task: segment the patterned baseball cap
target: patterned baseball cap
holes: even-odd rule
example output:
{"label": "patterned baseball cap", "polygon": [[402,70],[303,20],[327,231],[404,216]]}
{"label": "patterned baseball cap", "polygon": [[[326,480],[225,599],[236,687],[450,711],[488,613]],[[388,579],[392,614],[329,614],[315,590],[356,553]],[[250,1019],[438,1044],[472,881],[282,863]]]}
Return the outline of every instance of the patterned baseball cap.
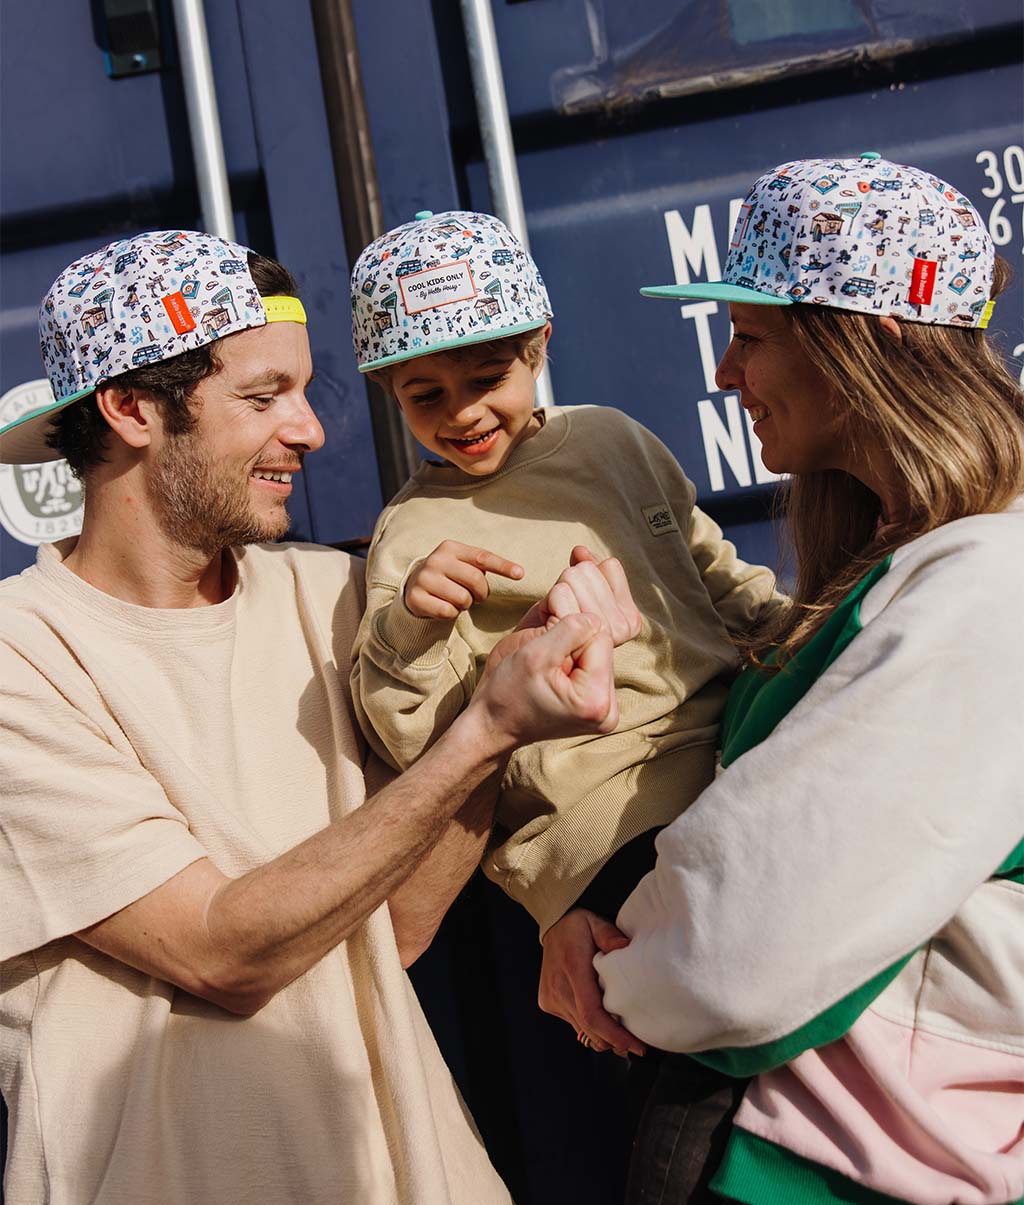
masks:
{"label": "patterned baseball cap", "polygon": [[644,296],[716,299],[753,304],[786,305],[801,302],[873,314],[892,315],[910,322],[984,328],[989,322],[995,250],[982,218],[969,200],[946,182],[919,169],[889,162],[872,150],[855,159],[806,159],[785,163],[757,179],[740,210],[721,282],[643,288]]}
{"label": "patterned baseball cap", "polygon": [[363,250],[355,264],[351,280],[353,344],[361,373],[409,359],[473,343],[492,340],[542,327],[552,315],[546,288],[534,261],[507,227],[494,216],[470,212],[453,211],[437,214],[423,210],[411,221],[376,239]]}
{"label": "patterned baseball cap", "polygon": [[40,348],[54,399],[0,429],[0,463],[39,463],[59,458],[59,453],[47,446],[46,439],[53,416],[61,409],[93,392],[100,383],[128,370],[170,358],[236,332],[278,321],[307,321],[300,300],[292,297],[261,297],[248,269],[247,248],[210,234],[185,231],[159,231],[120,240],[74,262],[60,274],[44,298],[40,310]]}

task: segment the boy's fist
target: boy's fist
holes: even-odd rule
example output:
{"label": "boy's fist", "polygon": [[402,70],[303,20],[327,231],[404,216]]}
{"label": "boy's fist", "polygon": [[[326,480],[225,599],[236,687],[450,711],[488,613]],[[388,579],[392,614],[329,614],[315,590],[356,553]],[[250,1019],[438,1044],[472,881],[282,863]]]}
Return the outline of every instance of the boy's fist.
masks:
{"label": "boy's fist", "polygon": [[520,580],[525,573],[521,566],[487,550],[446,539],[413,569],[406,582],[404,592],[405,605],[412,614],[424,619],[453,619],[477,602],[485,601],[489,594],[486,573],[491,572],[513,580]]}

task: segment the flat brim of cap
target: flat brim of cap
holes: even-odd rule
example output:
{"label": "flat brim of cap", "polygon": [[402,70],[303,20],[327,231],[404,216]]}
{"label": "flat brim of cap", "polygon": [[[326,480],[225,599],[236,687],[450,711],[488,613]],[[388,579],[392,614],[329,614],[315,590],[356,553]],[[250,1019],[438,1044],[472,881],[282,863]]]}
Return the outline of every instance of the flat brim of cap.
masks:
{"label": "flat brim of cap", "polygon": [[640,289],[641,294],[649,297],[678,299],[683,298],[716,300],[749,304],[782,306],[795,304],[792,299],[758,291],[745,286],[730,284],[723,282],[706,282],[689,285],[669,285],[645,287]]}
{"label": "flat brim of cap", "polygon": [[440,352],[450,351],[477,343],[488,342],[542,328],[552,317],[548,315],[537,320],[507,327],[484,330],[470,335],[439,343],[432,346],[415,348],[370,362],[359,365],[359,371],[365,373],[413,359]]}
{"label": "flat brim of cap", "polygon": [[94,387],[78,392],[45,407],[21,416],[14,422],[0,430],[0,464],[11,464],[20,465],[42,463],[61,459],[60,453],[47,445],[47,438],[54,416],[65,407],[94,392]]}

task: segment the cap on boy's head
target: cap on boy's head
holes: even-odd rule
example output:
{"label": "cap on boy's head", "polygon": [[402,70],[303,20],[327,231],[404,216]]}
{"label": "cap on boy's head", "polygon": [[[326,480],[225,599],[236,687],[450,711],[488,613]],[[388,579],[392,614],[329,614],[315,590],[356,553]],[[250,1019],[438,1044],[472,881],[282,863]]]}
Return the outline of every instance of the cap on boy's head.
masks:
{"label": "cap on boy's head", "polygon": [[364,249],[355,264],[351,278],[353,342],[360,372],[365,372],[427,354],[537,329],[553,316],[545,287],[536,265],[509,229],[498,219],[489,215],[457,211],[435,214],[424,210],[413,220],[381,236]]}
{"label": "cap on boy's head", "polygon": [[645,296],[701,298],[766,305],[787,305],[801,302],[898,318],[919,323],[985,328],[990,316],[995,248],[983,221],[970,201],[947,183],[919,169],[886,161],[876,152],[866,152],[856,159],[805,159],[786,163],[757,179],[739,212],[721,282],[643,288]]}
{"label": "cap on boy's head", "polygon": [[91,393],[101,382],[139,366],[165,360],[228,335],[275,321],[307,321],[300,300],[290,297],[262,297],[249,272],[247,248],[210,234],[184,231],[160,231],[119,240],[70,264],[57,278],[40,305],[40,349],[55,400],[0,428],[0,463],[38,463],[58,458],[60,454],[47,446],[46,438],[53,416],[64,407]]}

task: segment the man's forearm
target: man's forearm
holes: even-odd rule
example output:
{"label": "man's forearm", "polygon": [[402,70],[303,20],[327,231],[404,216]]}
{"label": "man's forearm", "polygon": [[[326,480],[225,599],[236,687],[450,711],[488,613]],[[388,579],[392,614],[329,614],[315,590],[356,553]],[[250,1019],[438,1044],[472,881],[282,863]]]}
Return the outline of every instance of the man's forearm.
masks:
{"label": "man's forearm", "polygon": [[82,940],[121,961],[238,1013],[252,1013],[346,938],[412,873],[472,794],[491,776],[500,776],[513,749],[533,739],[612,729],[619,720],[611,674],[612,644],[593,618],[571,614],[548,632],[519,632],[492,652],[487,675],[466,710],[422,759],[354,812],[270,862],[233,881],[203,857],[127,907],[77,934]]}
{"label": "man's forearm", "polygon": [[475,715],[467,711],[418,763],[354,811],[293,849],[237,879],[229,879],[207,859],[200,859],[139,900],[78,934],[81,939],[118,960],[237,1013],[250,1015],[347,937],[409,876],[416,864],[442,836],[472,792],[491,776],[500,776],[510,748]]}
{"label": "man's forearm", "polygon": [[388,900],[395,936],[403,966],[408,967],[427,949],[447,911],[481,860],[490,833],[501,775],[494,775],[477,788],[460,810],[446,826],[442,836],[407,879],[388,895]]}
{"label": "man's forearm", "polygon": [[[541,733],[555,737],[565,732],[610,731],[619,720],[611,670],[612,643],[593,617],[570,615],[548,632],[518,632],[492,652],[485,680],[465,711],[419,761],[350,816],[258,870],[220,886],[208,911],[223,940],[238,942],[239,966],[271,995],[337,946],[387,898],[397,895],[397,912],[405,905],[420,934],[437,920],[479,856],[489,818],[472,807],[456,826],[449,823],[488,777],[499,782],[513,749]],[[429,907],[420,907],[418,918],[397,890],[441,837],[447,836],[443,853],[425,876]],[[253,914],[262,907],[262,924],[253,926]],[[439,887],[436,876],[448,871],[449,881]]]}
{"label": "man's forearm", "polygon": [[[488,746],[472,714],[466,713],[416,764],[353,813],[278,858],[237,879],[224,883],[211,902],[207,922],[217,941],[237,950],[241,990],[269,996],[313,965],[357,928],[386,898],[394,897],[415,866],[452,827],[451,819],[488,777],[501,775],[508,753]],[[446,851],[460,850],[464,863],[467,829],[455,824]],[[472,824],[479,826],[479,808],[474,808]]]}

